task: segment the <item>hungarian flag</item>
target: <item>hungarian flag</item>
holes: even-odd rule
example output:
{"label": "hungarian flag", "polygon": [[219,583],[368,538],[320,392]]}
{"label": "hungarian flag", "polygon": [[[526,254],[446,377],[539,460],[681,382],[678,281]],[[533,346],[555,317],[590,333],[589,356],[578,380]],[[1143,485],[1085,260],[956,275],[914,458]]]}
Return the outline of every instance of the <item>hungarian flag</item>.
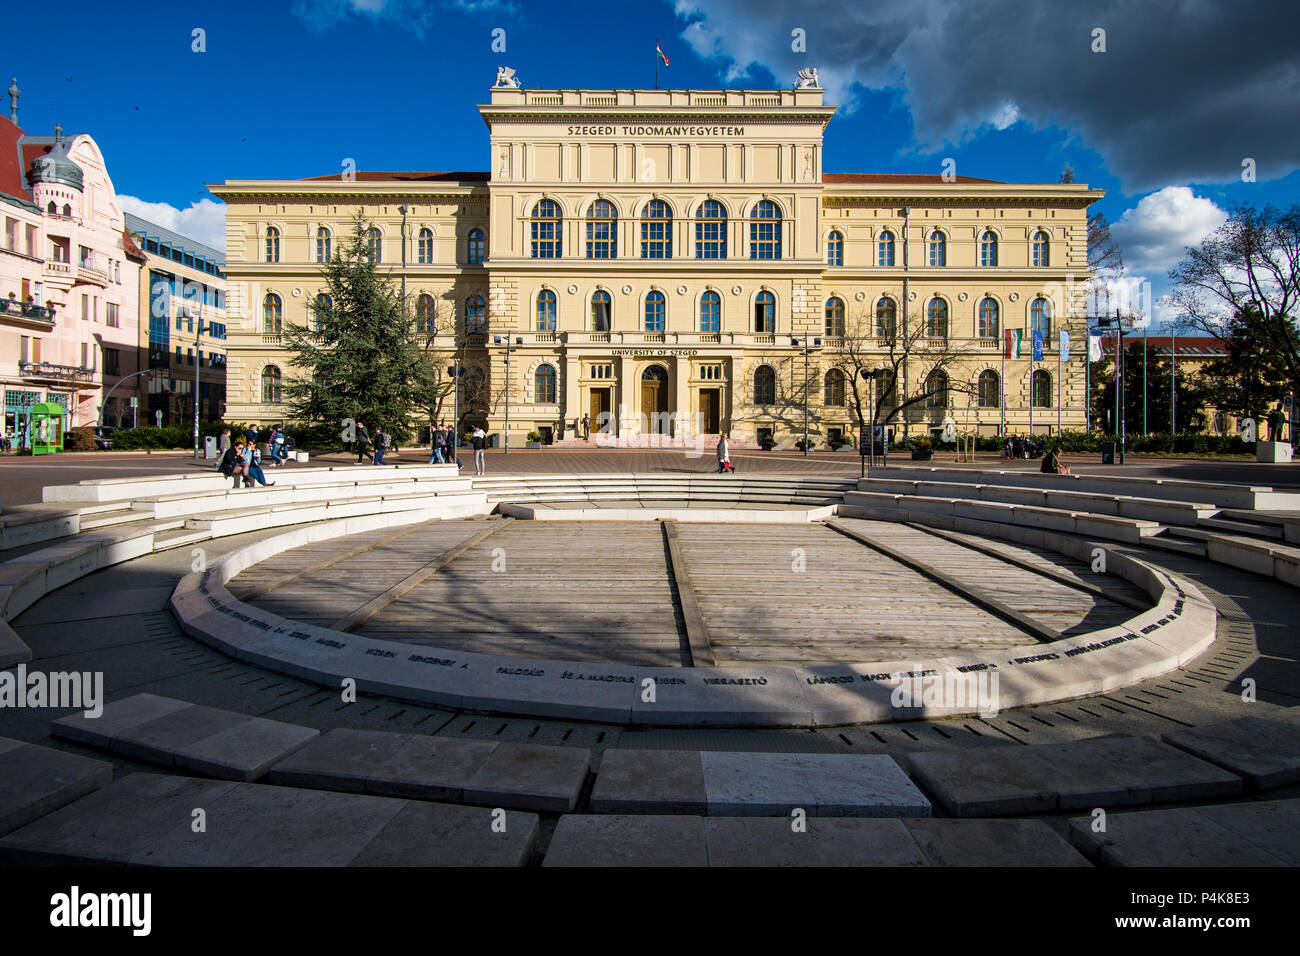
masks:
{"label": "hungarian flag", "polygon": [[1070,337],[1067,329],[1059,329],[1059,357],[1061,362],[1068,362],[1070,353]]}
{"label": "hungarian flag", "polygon": [[670,61],[658,43],[656,43],[656,51],[658,55],[662,60],[666,68],[670,65]]}
{"label": "hungarian flag", "polygon": [[1021,353],[1023,331],[1019,329],[1005,329],[1005,336],[1004,357],[1010,359],[1020,359]]}

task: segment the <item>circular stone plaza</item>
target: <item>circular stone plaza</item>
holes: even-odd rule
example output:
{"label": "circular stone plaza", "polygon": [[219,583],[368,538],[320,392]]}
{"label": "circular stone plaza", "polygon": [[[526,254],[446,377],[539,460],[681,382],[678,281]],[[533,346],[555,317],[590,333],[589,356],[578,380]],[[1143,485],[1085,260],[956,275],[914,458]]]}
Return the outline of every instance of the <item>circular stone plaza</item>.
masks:
{"label": "circular stone plaza", "polygon": [[[277,469],[274,486],[245,491],[188,457],[114,455],[0,463],[5,490],[0,542],[0,863],[37,864],[254,865],[828,865],[1235,866],[1300,864],[1300,663],[1300,475],[1286,466],[1170,461],[1043,475],[1031,462],[896,463],[861,478],[853,455],[738,454],[739,475],[712,475],[713,461],[668,451],[491,453],[485,478],[430,464],[414,449],[387,467],[358,466],[341,454]],[[195,806],[225,835],[215,841],[190,825]]]}

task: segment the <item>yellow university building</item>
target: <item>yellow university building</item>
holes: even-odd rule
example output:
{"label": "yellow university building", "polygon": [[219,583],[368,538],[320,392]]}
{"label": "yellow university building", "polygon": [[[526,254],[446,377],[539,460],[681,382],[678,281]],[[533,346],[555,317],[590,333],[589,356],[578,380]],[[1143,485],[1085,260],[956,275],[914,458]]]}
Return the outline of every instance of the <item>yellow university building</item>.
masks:
{"label": "yellow university building", "polygon": [[[416,329],[435,328],[440,348],[456,348],[469,370],[461,417],[500,437],[507,429],[513,445],[535,430],[547,441],[635,444],[700,441],[724,431],[743,444],[770,436],[786,448],[803,436],[806,389],[810,435],[818,448],[837,436],[857,439],[852,387],[845,377],[866,366],[897,367],[902,396],[929,395],[891,423],[912,435],[939,431],[949,419],[959,432],[989,434],[1083,428],[1087,209],[1104,193],[1080,184],[1011,184],[956,176],[837,173],[823,170],[823,134],[835,109],[807,76],[792,90],[528,90],[503,69],[481,114],[488,128],[488,172],[344,172],[305,180],[232,180],[210,187],[227,205],[228,419],[265,422],[289,419],[281,385],[296,373],[280,343],[284,326],[309,322],[308,305],[321,292],[321,264],[349,234],[357,211],[374,224],[371,249],[405,288]],[[1004,355],[1008,331],[1024,342],[1019,358]]]}

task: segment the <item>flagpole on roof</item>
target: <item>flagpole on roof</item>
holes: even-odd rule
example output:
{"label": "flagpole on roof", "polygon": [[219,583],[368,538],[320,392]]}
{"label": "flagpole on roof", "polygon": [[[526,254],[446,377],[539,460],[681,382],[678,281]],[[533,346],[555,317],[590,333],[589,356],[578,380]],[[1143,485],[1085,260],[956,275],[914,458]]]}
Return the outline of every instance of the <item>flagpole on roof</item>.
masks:
{"label": "flagpole on roof", "polygon": [[656,48],[654,56],[655,68],[655,90],[659,89],[658,67],[659,57],[659,45],[656,37]]}

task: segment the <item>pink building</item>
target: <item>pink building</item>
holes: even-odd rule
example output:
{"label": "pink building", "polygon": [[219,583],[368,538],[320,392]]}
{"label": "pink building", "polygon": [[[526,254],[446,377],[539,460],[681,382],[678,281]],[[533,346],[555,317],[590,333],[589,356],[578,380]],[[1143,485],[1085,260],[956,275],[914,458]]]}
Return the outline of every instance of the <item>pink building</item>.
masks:
{"label": "pink building", "polygon": [[122,381],[103,410],[104,425],[130,421],[130,397],[140,398],[140,379],[130,377],[142,368],[139,346],[139,281],[145,257],[125,230],[124,218],[99,147],[87,133],[65,139],[56,125],[54,137],[29,136],[17,124],[17,87],[10,86],[11,117],[0,117],[0,215],[5,227],[0,239],[0,388],[3,392],[5,434],[12,440],[21,436],[26,409],[38,402],[61,403],[69,412],[69,427],[97,424],[107,392]]}

